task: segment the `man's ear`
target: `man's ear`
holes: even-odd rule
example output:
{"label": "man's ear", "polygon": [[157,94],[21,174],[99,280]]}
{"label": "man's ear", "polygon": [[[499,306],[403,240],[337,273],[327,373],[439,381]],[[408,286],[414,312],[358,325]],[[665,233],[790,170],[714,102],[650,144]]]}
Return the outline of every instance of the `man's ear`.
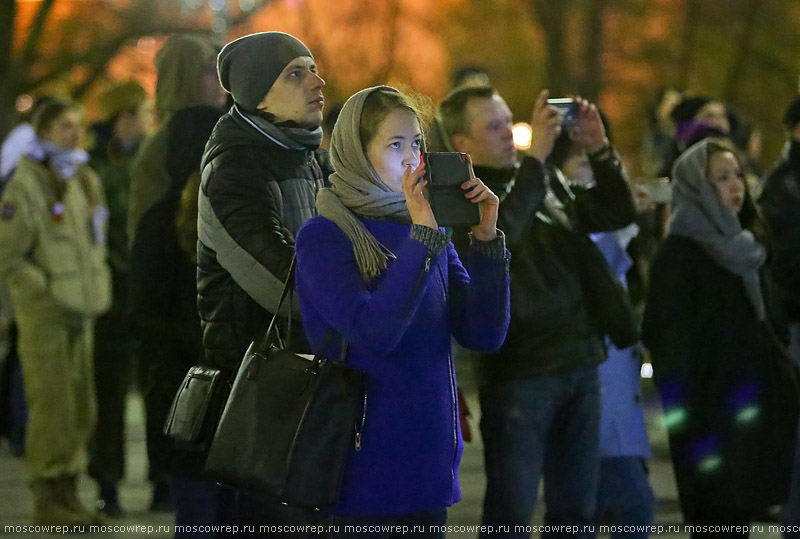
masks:
{"label": "man's ear", "polygon": [[455,134],[450,138],[451,144],[454,150],[460,152],[465,153],[469,153],[469,139],[466,135],[460,134]]}

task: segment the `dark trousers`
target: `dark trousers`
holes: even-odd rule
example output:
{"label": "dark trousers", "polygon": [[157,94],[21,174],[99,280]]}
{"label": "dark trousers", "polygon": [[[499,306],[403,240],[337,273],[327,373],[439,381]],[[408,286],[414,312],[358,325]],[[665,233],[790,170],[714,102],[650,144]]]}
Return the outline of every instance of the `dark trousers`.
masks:
{"label": "dark trousers", "polygon": [[95,326],[95,345],[94,358],[95,380],[98,408],[96,429],[89,445],[89,475],[98,483],[112,486],[118,484],[124,476],[125,448],[125,427],[124,423],[127,393],[130,383],[132,358],[130,339],[123,316],[107,315],[97,319]]}
{"label": "dark trousers", "polygon": [[[201,529],[206,526],[233,526],[237,525],[236,508],[236,492],[232,489],[220,486],[212,481],[188,475],[170,474],[169,479],[170,487],[174,498],[175,508],[175,526],[197,526]],[[232,534],[217,532],[205,531],[192,533],[176,532],[175,539],[214,539],[231,536]]]}
{"label": "dark trousers", "polygon": [[545,525],[577,526],[577,533],[562,533],[542,534],[547,537],[594,538],[594,524],[598,480],[600,397],[597,367],[591,366],[560,375],[545,376],[482,386],[479,391],[481,410],[481,426],[487,482],[483,511],[483,525],[493,533],[482,532],[481,536],[528,538],[531,533],[530,525],[537,499],[540,479],[544,476],[546,509]]}
{"label": "dark trousers", "polygon": [[[711,505],[697,507],[691,519],[695,528],[691,534],[691,539],[742,539],[749,537],[749,528],[752,518],[748,511],[734,507],[722,507]],[[739,527],[742,531],[732,531],[730,527]]]}
{"label": "dark trousers", "polygon": [[329,537],[333,539],[390,539],[406,537],[412,537],[418,539],[444,539],[445,535],[444,529],[447,521],[447,510],[443,508],[434,511],[414,514],[390,516],[336,516],[330,517],[330,532]]}
{"label": "dark trousers", "polygon": [[[654,520],[654,509],[655,497],[649,482],[647,468],[643,458],[634,456],[626,457],[608,457],[600,459],[600,468],[597,511],[600,523],[616,526],[628,526],[633,528],[652,525]],[[612,532],[610,538],[615,539],[645,539],[650,534],[643,532]]]}

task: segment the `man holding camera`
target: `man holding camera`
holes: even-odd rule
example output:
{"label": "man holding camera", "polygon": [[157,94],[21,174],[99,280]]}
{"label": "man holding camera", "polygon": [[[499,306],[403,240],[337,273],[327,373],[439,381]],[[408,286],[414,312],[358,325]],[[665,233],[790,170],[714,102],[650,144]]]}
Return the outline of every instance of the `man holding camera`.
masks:
{"label": "man holding camera", "polygon": [[[528,537],[541,475],[545,479],[546,525],[578,526],[569,533],[552,532],[550,536],[594,536],[587,526],[594,524],[598,471],[600,395],[596,366],[605,359],[604,336],[591,319],[580,279],[579,235],[622,228],[632,222],[636,212],[620,161],[609,144],[596,106],[576,97],[567,115],[547,102],[548,91],[540,92],[533,110],[531,146],[519,164],[512,136],[512,115],[503,98],[491,87],[457,88],[439,106],[443,137],[452,149],[471,154],[475,172],[501,199],[498,226],[505,232],[511,256],[511,323],[506,341],[500,351],[476,357],[487,482],[482,523],[505,536]],[[597,186],[579,191],[568,186],[560,170],[545,163],[562,128],[567,128],[573,141],[588,153]],[[575,116],[575,125],[561,126],[565,116]]]}

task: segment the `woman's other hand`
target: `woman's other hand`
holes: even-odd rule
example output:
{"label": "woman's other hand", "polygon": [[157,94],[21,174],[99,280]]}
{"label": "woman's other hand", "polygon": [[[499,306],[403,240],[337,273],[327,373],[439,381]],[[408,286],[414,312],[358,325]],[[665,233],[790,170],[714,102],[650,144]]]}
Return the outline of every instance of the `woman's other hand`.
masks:
{"label": "woman's other hand", "polygon": [[402,182],[402,188],[406,201],[412,223],[430,227],[438,230],[438,226],[429,203],[425,197],[423,191],[428,182],[424,177],[425,169],[424,164],[421,160],[416,169],[412,169],[410,165],[406,167]]}
{"label": "woman's other hand", "polygon": [[466,197],[470,199],[472,203],[479,204],[479,208],[481,220],[478,225],[471,227],[472,234],[475,239],[481,241],[491,241],[497,237],[496,227],[499,204],[499,199],[479,178],[474,177],[461,185],[462,189],[467,190]]}

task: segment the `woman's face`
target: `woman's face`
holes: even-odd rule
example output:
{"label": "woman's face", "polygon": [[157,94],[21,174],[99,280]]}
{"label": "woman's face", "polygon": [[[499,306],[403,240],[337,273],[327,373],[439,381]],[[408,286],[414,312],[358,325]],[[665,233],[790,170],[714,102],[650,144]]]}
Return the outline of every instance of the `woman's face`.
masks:
{"label": "woman's face", "polygon": [[730,133],[730,123],[727,115],[727,111],[724,104],[716,101],[712,101],[701,107],[692,120],[718,129],[722,132],[727,134]]}
{"label": "woman's face", "polygon": [[595,181],[589,158],[585,151],[573,151],[563,164],[561,169],[564,174],[571,182],[587,187],[593,185]]}
{"label": "woman's face", "polygon": [[54,120],[48,129],[40,134],[41,138],[51,143],[57,147],[66,150],[76,149],[80,146],[82,131],[81,116],[79,112],[71,109],[67,109],[58,117]]}
{"label": "woman's face", "polygon": [[417,117],[413,112],[403,109],[394,109],[381,122],[375,135],[366,148],[367,157],[383,183],[396,192],[402,193],[402,180],[407,167],[414,169],[419,166],[421,149],[421,130]]}
{"label": "woman's face", "polygon": [[731,151],[715,152],[709,159],[708,176],[718,195],[723,205],[737,215],[742,208],[745,195],[745,178],[739,163]]}

